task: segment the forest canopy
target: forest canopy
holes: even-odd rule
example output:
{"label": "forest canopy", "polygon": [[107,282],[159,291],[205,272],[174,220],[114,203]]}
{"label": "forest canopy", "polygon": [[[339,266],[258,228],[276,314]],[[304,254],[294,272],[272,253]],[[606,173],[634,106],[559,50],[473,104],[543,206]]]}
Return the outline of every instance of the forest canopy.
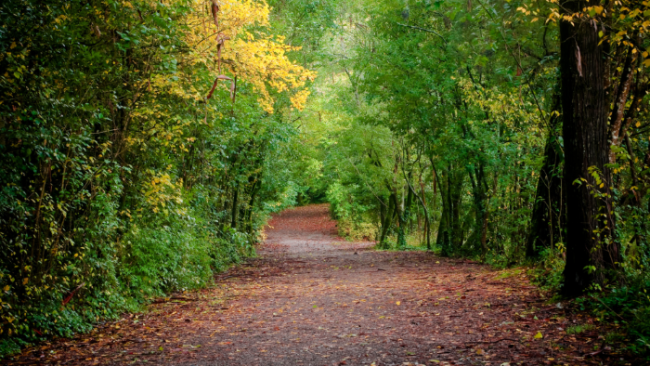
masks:
{"label": "forest canopy", "polygon": [[151,1],[91,0],[83,3],[52,0],[4,0],[0,6],[0,204],[0,351],[5,354],[36,340],[86,331],[96,323],[171,293],[210,285],[214,274],[254,254],[269,215],[292,205],[328,201],[342,237],[375,241],[380,250],[430,250],[441,256],[471,258],[496,266],[530,265],[541,286],[559,296],[582,299],[602,318],[625,323],[633,351],[649,352],[650,276],[650,133],[648,88],[650,3],[625,1],[511,0],[352,0],[173,0]]}

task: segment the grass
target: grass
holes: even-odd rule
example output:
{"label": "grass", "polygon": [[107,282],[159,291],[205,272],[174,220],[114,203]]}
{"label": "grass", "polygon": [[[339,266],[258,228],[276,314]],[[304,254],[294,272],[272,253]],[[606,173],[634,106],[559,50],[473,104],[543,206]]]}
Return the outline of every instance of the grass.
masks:
{"label": "grass", "polygon": [[596,329],[596,327],[592,324],[583,324],[581,325],[577,325],[569,327],[565,330],[568,335],[573,335],[582,333]]}

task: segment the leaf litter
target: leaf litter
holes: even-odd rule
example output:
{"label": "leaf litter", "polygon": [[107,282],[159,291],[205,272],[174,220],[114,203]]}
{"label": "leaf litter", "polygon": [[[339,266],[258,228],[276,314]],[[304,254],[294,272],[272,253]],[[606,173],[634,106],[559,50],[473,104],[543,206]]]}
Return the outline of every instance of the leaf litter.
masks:
{"label": "leaf litter", "polygon": [[[336,222],[329,219],[328,205],[311,205],[288,210],[274,217],[267,228],[265,244],[259,250],[260,255],[216,277],[213,288],[173,296],[153,302],[145,314],[128,314],[118,321],[97,326],[92,332],[70,339],[59,339],[30,348],[1,364],[84,365],[481,365],[634,365],[642,363],[605,345],[604,336],[609,330],[588,315],[579,313],[567,304],[552,304],[530,282],[524,271],[516,269],[498,271],[471,261],[437,257],[427,252],[385,252],[372,250],[373,242],[348,242],[337,236]],[[567,335],[566,329],[576,324],[590,324],[588,332]]]}

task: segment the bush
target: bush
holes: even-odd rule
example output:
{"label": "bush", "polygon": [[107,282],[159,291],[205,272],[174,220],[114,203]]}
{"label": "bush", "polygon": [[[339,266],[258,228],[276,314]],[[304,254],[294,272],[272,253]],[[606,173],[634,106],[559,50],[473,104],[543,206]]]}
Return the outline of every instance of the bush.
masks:
{"label": "bush", "polygon": [[70,284],[63,299],[59,295],[59,288],[39,288],[39,295],[21,301],[11,290],[2,292],[3,319],[9,319],[11,336],[0,341],[0,353],[5,354],[16,352],[24,345],[53,336],[70,337],[77,333],[89,331],[96,322],[103,319],[114,319],[126,311],[141,311],[143,305],[154,298],[168,295],[173,292],[201,288],[209,285],[215,271],[220,271],[254,253],[255,236],[226,227],[222,232],[206,216],[207,212],[196,210],[190,214],[147,215],[131,222],[129,230],[118,240],[108,245],[87,245],[79,260],[66,265],[69,277],[63,277],[62,281]]}
{"label": "bush", "polygon": [[642,281],[638,280],[626,286],[618,287],[601,293],[593,294],[588,297],[581,299],[580,304],[583,309],[590,309],[596,312],[601,319],[622,326],[622,330],[627,333],[627,338],[631,341],[626,343],[626,348],[630,351],[644,356],[650,361],[650,296],[648,292],[650,289],[650,280]]}

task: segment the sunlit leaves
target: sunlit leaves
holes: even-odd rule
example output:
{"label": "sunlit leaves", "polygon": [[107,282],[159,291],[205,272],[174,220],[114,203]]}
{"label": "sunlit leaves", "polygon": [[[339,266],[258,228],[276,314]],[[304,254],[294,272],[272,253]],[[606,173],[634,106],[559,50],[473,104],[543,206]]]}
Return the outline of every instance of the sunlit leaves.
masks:
{"label": "sunlit leaves", "polygon": [[193,1],[193,12],[187,17],[186,22],[192,25],[186,33],[186,39],[192,50],[188,62],[193,65],[201,64],[210,69],[214,63],[223,64],[230,74],[251,84],[256,92],[260,93],[259,104],[269,113],[274,113],[272,93],[299,92],[298,96],[292,100],[292,105],[300,110],[304,105],[306,92],[299,90],[305,87],[307,82],[315,77],[315,73],[295,64],[287,57],[287,53],[297,48],[284,44],[283,37],[269,35],[260,30],[268,26],[269,8],[265,2],[249,1],[224,1],[219,3],[218,25],[205,17],[204,11],[205,1]]}

